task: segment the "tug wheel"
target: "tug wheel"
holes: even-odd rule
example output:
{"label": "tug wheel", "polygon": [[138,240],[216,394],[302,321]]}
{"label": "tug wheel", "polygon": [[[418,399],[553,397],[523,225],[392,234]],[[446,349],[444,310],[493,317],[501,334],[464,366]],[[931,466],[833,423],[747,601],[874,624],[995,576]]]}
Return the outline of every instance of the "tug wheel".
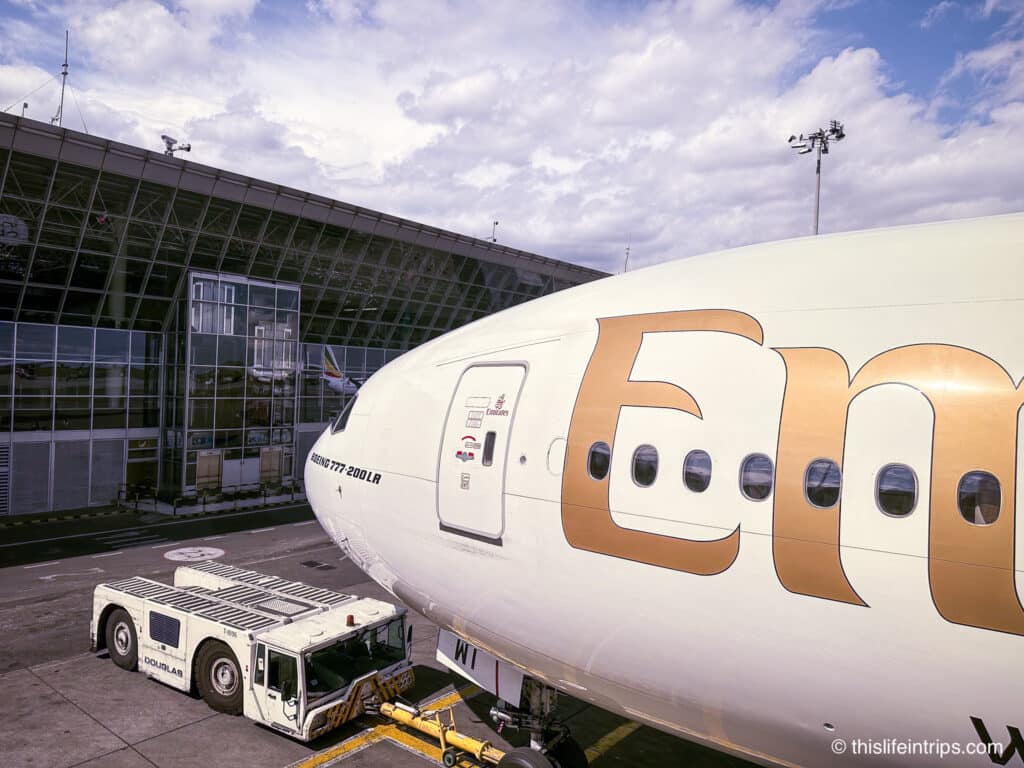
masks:
{"label": "tug wheel", "polygon": [[243,705],[243,690],[240,667],[234,654],[228,646],[218,641],[212,641],[205,644],[199,652],[197,660],[197,687],[202,697],[212,709],[226,714],[237,715],[242,713]]}
{"label": "tug wheel", "polygon": [[133,620],[125,609],[119,608],[112,612],[107,621],[105,629],[106,644],[111,658],[117,666],[127,670],[136,670],[138,654],[137,636]]}

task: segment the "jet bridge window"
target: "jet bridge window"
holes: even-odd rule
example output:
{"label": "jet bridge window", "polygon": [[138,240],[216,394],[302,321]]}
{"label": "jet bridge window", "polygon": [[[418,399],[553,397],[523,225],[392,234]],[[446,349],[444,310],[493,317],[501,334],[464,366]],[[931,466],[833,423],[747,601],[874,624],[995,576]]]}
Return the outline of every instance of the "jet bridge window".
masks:
{"label": "jet bridge window", "polygon": [[990,473],[983,471],[973,471],[965,474],[960,481],[958,488],[958,504],[962,517],[968,522],[975,525],[990,525],[996,522],[999,516],[1001,501],[1001,491],[998,479]]}
{"label": "jet bridge window", "polygon": [[684,483],[688,489],[696,493],[704,492],[709,486],[711,478],[712,466],[711,456],[704,450],[693,450],[688,453],[684,459],[683,472]]}
{"label": "jet bridge window", "polygon": [[755,501],[762,501],[771,494],[773,482],[773,462],[769,457],[763,454],[753,454],[745,458],[741,466],[740,479],[741,491],[746,498]]}
{"label": "jet bridge window", "polygon": [[839,501],[841,482],[841,471],[836,462],[829,459],[818,459],[809,464],[805,473],[805,491],[807,499],[813,506],[824,509],[833,507]]}
{"label": "jet bridge window", "polygon": [[590,448],[588,456],[588,472],[591,478],[599,481],[604,479],[608,473],[610,465],[610,449],[607,443],[603,442],[595,442]]}
{"label": "jet bridge window", "polygon": [[913,470],[905,464],[894,463],[886,465],[879,470],[876,481],[876,502],[879,508],[884,514],[895,517],[903,517],[908,515],[915,509],[917,497],[917,479]]}
{"label": "jet bridge window", "polygon": [[634,451],[632,465],[632,475],[634,483],[641,487],[648,487],[653,484],[657,476],[658,462],[658,453],[654,446],[645,444],[640,446]]}

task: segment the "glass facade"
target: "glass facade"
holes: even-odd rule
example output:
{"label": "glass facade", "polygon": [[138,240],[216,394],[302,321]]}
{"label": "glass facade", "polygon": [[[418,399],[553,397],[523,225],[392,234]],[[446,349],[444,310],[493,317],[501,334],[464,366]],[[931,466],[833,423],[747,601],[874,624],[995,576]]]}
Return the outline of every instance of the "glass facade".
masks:
{"label": "glass facade", "polygon": [[[463,324],[534,297],[604,276],[597,272],[279,186],[5,114],[0,116],[0,447],[0,498],[22,462],[48,459],[48,487],[23,495],[14,482],[0,501],[0,514],[108,503],[103,488],[159,488],[167,497],[228,488],[289,485],[317,434],[367,376],[402,352]],[[85,491],[59,492],[51,477],[65,472],[82,474]],[[94,468],[114,464],[118,476],[93,493]]]}

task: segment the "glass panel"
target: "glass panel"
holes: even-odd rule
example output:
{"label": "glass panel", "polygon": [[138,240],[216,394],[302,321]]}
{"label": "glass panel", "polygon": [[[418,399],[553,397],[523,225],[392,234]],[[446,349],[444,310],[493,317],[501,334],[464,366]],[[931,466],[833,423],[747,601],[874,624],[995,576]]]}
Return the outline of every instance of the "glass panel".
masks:
{"label": "glass panel", "polygon": [[72,363],[66,362],[60,362],[57,366],[55,388],[55,394],[60,395],[71,395],[88,397],[91,393],[92,377],[92,364],[87,362]]}
{"label": "glass panel", "polygon": [[15,366],[11,361],[0,361],[0,396],[8,396],[12,394],[12,386],[13,374]]}
{"label": "glass panel", "polygon": [[830,508],[838,502],[840,494],[841,472],[838,466],[834,461],[826,459],[820,459],[810,463],[805,474],[805,490],[808,501],[814,506],[821,508]]}
{"label": "glass panel", "polygon": [[127,413],[122,399],[117,407],[107,407],[111,400],[97,401],[93,416],[93,429],[123,429],[126,425],[126,417]]}
{"label": "glass panel", "polygon": [[219,429],[237,429],[243,426],[244,401],[240,399],[224,399],[218,398],[216,401],[216,421],[215,426]]}
{"label": "glass panel", "polygon": [[90,426],[90,399],[86,397],[56,397],[55,402],[55,411],[54,428],[58,430],[88,430]]}
{"label": "glass panel", "polygon": [[745,497],[751,500],[759,501],[767,498],[771,492],[773,481],[773,464],[770,458],[762,454],[754,454],[745,459],[741,468],[741,490]]}
{"label": "glass panel", "polygon": [[702,450],[695,450],[688,453],[684,461],[683,472],[684,483],[689,490],[698,493],[704,492],[709,486],[712,472],[712,461],[708,453]]}
{"label": "glass panel", "polygon": [[962,517],[968,522],[975,525],[990,525],[996,522],[999,516],[1001,503],[1001,491],[998,479],[989,472],[981,471],[972,471],[964,475],[958,486],[958,504]]}
{"label": "glass panel", "polygon": [[15,327],[13,323],[7,322],[0,322],[0,358],[9,358],[13,357],[14,339],[14,331]]}
{"label": "glass panel", "polygon": [[222,366],[231,366],[244,367],[245,363],[246,345],[246,339],[242,336],[229,336],[223,335],[218,337],[218,364]]}
{"label": "glass panel", "polygon": [[917,477],[909,466],[902,464],[888,464],[879,471],[876,483],[876,498],[878,505],[882,512],[888,515],[899,517],[905,516],[911,513],[916,505],[917,485]]}
{"label": "glass panel", "polygon": [[103,404],[108,405],[107,401],[124,397],[127,390],[127,366],[119,364],[99,364],[95,365],[94,392],[97,399],[97,405]]}
{"label": "glass panel", "polygon": [[192,366],[190,373],[190,381],[189,394],[193,397],[215,397],[215,389],[216,369],[211,367],[204,367]]}
{"label": "glass panel", "polygon": [[73,361],[91,361],[93,357],[93,329],[70,326],[60,326],[58,330],[58,336],[57,359]]}
{"label": "glass panel", "polygon": [[52,400],[48,397],[15,397],[13,427],[15,431],[29,431],[50,430],[52,426],[52,418],[51,414]]}
{"label": "glass panel", "polygon": [[323,421],[322,416],[321,403],[319,398],[303,398],[301,401],[301,411],[300,418],[303,423],[317,423]]}
{"label": "glass panel", "polygon": [[130,334],[125,331],[102,329],[96,329],[96,349],[95,358],[97,362],[127,362],[129,357],[129,350]]}
{"label": "glass panel", "polygon": [[632,465],[632,474],[633,480],[639,487],[647,487],[653,484],[657,476],[658,462],[657,449],[650,445],[641,445],[634,451]]}
{"label": "glass panel", "polygon": [[14,370],[15,395],[23,396],[52,396],[53,386],[54,363],[27,363],[23,364],[19,361]]}
{"label": "glass panel", "polygon": [[161,361],[160,350],[161,335],[136,331],[131,333],[131,362],[141,362],[158,363]]}
{"label": "glass panel", "polygon": [[191,336],[191,361],[193,365],[215,365],[216,361],[217,347],[217,336],[206,334],[193,333]]}
{"label": "glass panel", "polygon": [[156,366],[134,364],[130,368],[129,394],[133,396],[141,396],[156,397],[159,393],[159,383],[160,369]]}
{"label": "glass panel", "polygon": [[298,291],[291,289],[279,288],[277,291],[277,305],[278,309],[298,309],[299,295]]}
{"label": "glass panel", "polygon": [[55,336],[56,327],[21,323],[17,327],[16,351],[18,360],[52,360],[54,356]]}
{"label": "glass panel", "polygon": [[222,368],[217,370],[217,397],[244,397],[245,371],[241,369]]}
{"label": "glass panel", "polygon": [[249,304],[253,306],[275,308],[275,289],[269,286],[255,285],[249,285]]}
{"label": "glass panel", "polygon": [[270,426],[270,406],[271,400],[250,400],[246,401],[246,426]]}
{"label": "glass panel", "polygon": [[214,399],[193,399],[189,401],[190,416],[189,423],[189,429],[211,429],[214,425]]}
{"label": "glass panel", "polygon": [[607,443],[603,442],[596,442],[591,447],[588,456],[588,472],[591,477],[596,480],[602,480],[607,476],[610,465],[610,449]]}

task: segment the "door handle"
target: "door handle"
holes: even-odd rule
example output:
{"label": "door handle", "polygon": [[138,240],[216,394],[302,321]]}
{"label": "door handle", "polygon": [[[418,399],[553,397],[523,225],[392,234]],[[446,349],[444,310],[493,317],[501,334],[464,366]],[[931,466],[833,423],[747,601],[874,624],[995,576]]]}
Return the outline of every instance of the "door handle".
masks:
{"label": "door handle", "polygon": [[268,692],[267,696],[270,700],[271,699],[277,700],[277,696],[275,694]]}

